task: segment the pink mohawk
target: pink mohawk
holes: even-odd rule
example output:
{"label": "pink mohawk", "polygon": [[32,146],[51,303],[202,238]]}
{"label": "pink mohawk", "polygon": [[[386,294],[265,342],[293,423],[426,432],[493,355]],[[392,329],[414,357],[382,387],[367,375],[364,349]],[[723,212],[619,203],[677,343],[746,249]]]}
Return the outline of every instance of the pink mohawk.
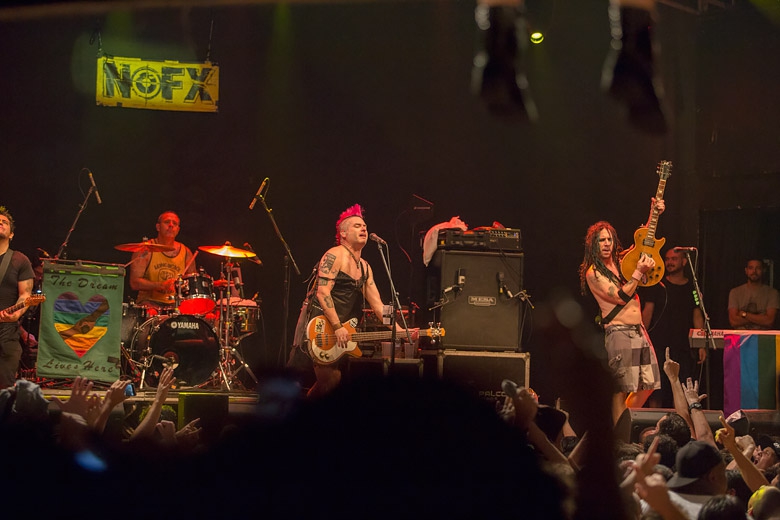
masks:
{"label": "pink mohawk", "polygon": [[358,217],[363,218],[363,208],[359,204],[355,204],[342,212],[336,224],[336,243],[338,246],[341,242],[340,233],[340,226],[344,220],[348,218],[357,216]]}

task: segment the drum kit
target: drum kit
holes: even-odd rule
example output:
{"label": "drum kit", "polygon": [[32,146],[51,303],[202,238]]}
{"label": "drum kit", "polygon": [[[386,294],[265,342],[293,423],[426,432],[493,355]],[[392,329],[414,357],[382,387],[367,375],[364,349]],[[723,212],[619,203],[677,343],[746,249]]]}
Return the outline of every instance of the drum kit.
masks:
{"label": "drum kit", "polygon": [[[237,348],[243,339],[257,332],[262,317],[257,299],[245,299],[237,259],[248,259],[262,266],[254,251],[235,248],[228,242],[221,246],[200,246],[198,250],[222,257],[220,278],[214,279],[201,268],[197,272],[179,276],[175,283],[174,303],[170,306],[129,303],[123,304],[121,336],[122,346],[123,371],[142,388],[155,385],[163,367],[172,366],[179,385],[194,387],[219,387],[229,391],[235,389],[246,389],[238,374],[243,371],[257,384],[257,379]],[[171,251],[173,247],[145,241],[116,245],[116,249],[129,252],[147,251],[154,252]]]}

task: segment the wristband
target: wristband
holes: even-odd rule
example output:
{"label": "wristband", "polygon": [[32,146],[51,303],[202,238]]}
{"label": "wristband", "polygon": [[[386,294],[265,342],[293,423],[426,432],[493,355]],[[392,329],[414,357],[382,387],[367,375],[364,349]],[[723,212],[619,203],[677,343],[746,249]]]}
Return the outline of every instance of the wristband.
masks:
{"label": "wristband", "polygon": [[699,402],[694,402],[689,405],[689,411],[693,411],[694,409],[703,410],[703,407],[701,403]]}
{"label": "wristband", "polygon": [[644,277],[644,273],[643,273],[637,269],[636,268],[632,274],[631,278],[637,280],[637,282],[641,282],[642,278]]}
{"label": "wristband", "polygon": [[341,323],[338,323],[334,325],[332,323],[332,325],[334,332],[339,329],[344,327],[343,326]]}

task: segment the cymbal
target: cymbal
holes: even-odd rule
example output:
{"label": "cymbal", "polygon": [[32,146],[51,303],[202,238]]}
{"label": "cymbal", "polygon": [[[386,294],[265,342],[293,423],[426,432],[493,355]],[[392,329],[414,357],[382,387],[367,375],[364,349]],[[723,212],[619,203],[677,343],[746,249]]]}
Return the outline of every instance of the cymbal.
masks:
{"label": "cymbal", "polygon": [[254,252],[233,247],[228,243],[220,246],[199,246],[198,249],[211,254],[227,257],[242,258],[253,258],[257,256]]}
{"label": "cymbal", "polygon": [[175,246],[171,246],[163,244],[159,244],[150,242],[141,242],[139,243],[127,243],[114,246],[114,248],[121,251],[132,252],[145,251],[158,252],[171,251],[175,250]]}

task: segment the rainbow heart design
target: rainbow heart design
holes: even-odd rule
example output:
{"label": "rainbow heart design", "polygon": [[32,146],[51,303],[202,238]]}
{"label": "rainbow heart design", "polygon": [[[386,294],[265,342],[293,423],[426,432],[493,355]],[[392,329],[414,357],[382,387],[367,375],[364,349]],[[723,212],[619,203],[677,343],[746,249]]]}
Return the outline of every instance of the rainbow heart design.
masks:
{"label": "rainbow heart design", "polygon": [[54,325],[61,338],[76,354],[80,358],[94,346],[108,331],[110,319],[109,304],[105,297],[98,294],[91,297],[86,303],[82,303],[77,295],[72,292],[66,292],[59,295],[54,302]]}

